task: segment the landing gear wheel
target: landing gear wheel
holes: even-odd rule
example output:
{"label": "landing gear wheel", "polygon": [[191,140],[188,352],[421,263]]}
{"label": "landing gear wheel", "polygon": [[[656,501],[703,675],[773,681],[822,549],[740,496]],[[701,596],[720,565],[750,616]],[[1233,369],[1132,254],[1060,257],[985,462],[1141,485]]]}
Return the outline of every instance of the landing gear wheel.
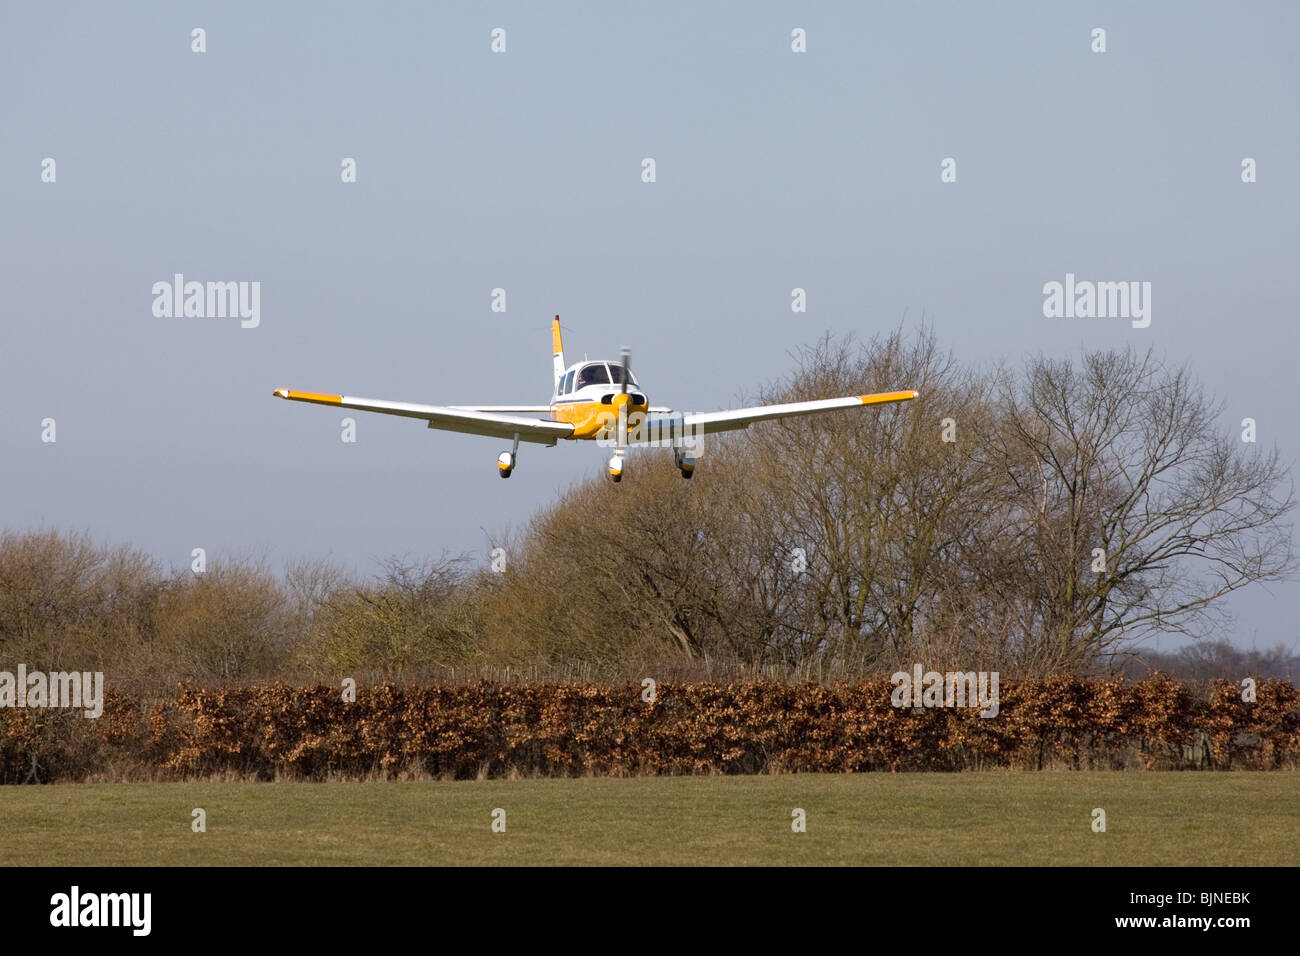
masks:
{"label": "landing gear wheel", "polygon": [[515,466],[515,455],[511,452],[502,452],[498,459],[498,467],[500,476],[504,479],[509,478]]}
{"label": "landing gear wheel", "polygon": [[615,454],[609,461],[608,466],[610,480],[616,483],[621,481],[623,469],[623,459],[621,455]]}
{"label": "landing gear wheel", "polygon": [[674,453],[675,464],[684,479],[688,479],[692,478],[696,463],[696,458],[686,453],[683,449],[675,448]]}

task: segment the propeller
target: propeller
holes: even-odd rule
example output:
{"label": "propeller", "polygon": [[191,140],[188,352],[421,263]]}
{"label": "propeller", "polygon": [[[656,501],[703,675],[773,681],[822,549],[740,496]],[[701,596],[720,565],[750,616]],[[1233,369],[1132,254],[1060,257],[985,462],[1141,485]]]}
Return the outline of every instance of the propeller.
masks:
{"label": "propeller", "polygon": [[622,365],[621,378],[621,393],[623,397],[619,411],[619,427],[618,446],[621,450],[627,446],[628,417],[627,404],[628,381],[630,377],[630,350],[627,346],[623,346],[620,351],[620,360]]}

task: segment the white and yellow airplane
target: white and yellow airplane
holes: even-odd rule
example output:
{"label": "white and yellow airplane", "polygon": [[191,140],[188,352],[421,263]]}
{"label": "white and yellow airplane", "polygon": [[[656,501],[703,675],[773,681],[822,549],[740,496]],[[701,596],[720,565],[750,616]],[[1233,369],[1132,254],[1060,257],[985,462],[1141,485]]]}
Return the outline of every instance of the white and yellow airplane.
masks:
{"label": "white and yellow airplane", "polygon": [[905,401],[917,398],[917,391],[908,390],[789,403],[703,413],[675,413],[668,407],[651,406],[630,368],[627,349],[622,350],[621,361],[584,361],[565,367],[559,316],[552,323],[554,391],[548,406],[509,405],[437,406],[298,391],[279,387],[272,394],[283,399],[424,419],[431,428],[514,440],[512,450],[500,453],[497,466],[501,477],[507,479],[515,468],[520,441],[552,446],[559,440],[596,440],[615,448],[607,466],[610,479],[617,483],[622,478],[625,450],[636,445],[666,445],[674,448],[675,463],[684,478],[691,478],[699,456],[700,438],[705,434],[746,428],[752,423],[838,409]]}

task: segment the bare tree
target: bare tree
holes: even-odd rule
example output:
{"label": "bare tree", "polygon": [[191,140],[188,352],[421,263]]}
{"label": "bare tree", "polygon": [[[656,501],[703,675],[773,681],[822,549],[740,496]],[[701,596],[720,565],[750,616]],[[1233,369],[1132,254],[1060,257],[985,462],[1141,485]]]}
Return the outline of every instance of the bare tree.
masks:
{"label": "bare tree", "polygon": [[289,645],[293,620],[283,588],[268,568],[265,559],[244,556],[212,560],[201,575],[182,570],[168,580],[158,603],[158,641],[161,660],[185,678],[239,680],[262,677],[274,671]]}
{"label": "bare tree", "polygon": [[312,639],[305,651],[310,664],[328,671],[396,676],[430,667],[445,667],[464,662],[474,654],[475,632],[463,611],[467,585],[466,558],[443,555],[436,559],[415,561],[393,558],[384,562],[380,579],[362,584],[340,583],[331,574],[310,583],[316,588],[327,587],[315,615]]}
{"label": "bare tree", "polygon": [[768,517],[789,546],[806,549],[808,572],[796,582],[801,599],[786,609],[787,626],[803,633],[802,648],[822,656],[825,669],[853,673],[916,654],[919,642],[941,643],[936,629],[944,626],[952,657],[955,613],[946,593],[965,584],[958,572],[979,540],[991,491],[989,471],[979,456],[994,416],[986,377],[958,366],[952,355],[941,350],[929,329],[907,338],[900,329],[860,345],[851,338],[836,342],[826,338],[801,354],[799,366],[784,387],[763,397],[778,401],[916,387],[921,397],[904,405],[754,428],[748,437],[753,481],[767,486],[766,500],[777,503]]}
{"label": "bare tree", "polygon": [[1080,666],[1122,639],[1137,638],[1150,629],[1199,634],[1222,619],[1221,597],[1250,584],[1284,579],[1294,568],[1290,525],[1285,519],[1294,506],[1293,487],[1276,450],[1260,450],[1217,426],[1223,408],[1206,397],[1186,368],[1168,369],[1151,356],[1130,351],[1085,353],[1080,363],[1039,357],[1030,362],[1022,381],[1006,383],[996,459],[1020,514],[1013,528],[1018,549],[1027,556],[1018,578],[1002,580],[1005,594],[1019,606],[1026,628],[1023,649],[1039,670]]}

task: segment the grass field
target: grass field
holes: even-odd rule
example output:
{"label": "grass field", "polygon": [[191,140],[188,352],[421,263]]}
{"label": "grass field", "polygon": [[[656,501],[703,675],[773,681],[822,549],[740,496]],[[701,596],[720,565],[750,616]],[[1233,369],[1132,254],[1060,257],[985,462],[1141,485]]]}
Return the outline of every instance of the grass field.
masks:
{"label": "grass field", "polygon": [[[0,787],[0,865],[531,864],[1021,865],[1215,865],[1300,863],[1300,775],[1292,773],[1000,772],[996,773],[821,775],[388,783],[174,783]],[[1091,812],[1097,806],[1107,811],[1107,833],[1092,833]],[[207,832],[191,832],[191,810],[205,809]],[[792,809],[806,810],[807,832],[792,833]],[[491,832],[493,809],[505,809],[506,832]]]}

